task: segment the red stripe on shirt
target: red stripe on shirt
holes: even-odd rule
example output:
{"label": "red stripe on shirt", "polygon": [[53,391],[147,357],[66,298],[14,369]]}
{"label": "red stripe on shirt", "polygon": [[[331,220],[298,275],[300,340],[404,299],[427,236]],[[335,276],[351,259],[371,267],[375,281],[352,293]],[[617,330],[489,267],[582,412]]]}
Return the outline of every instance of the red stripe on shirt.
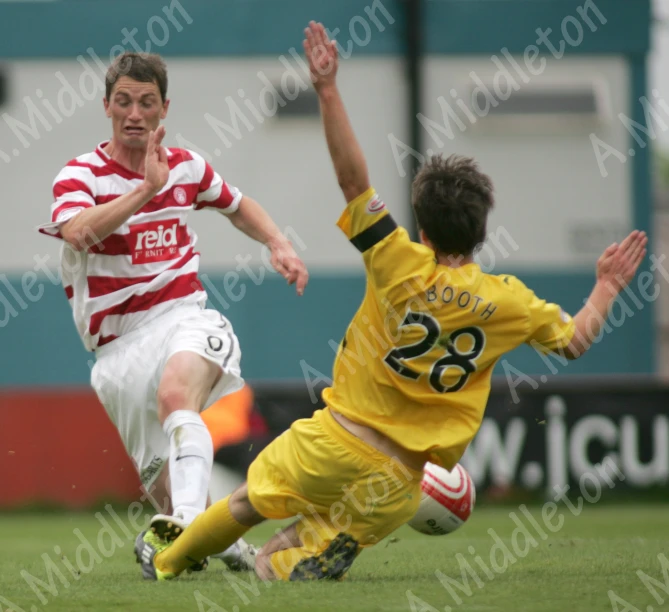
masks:
{"label": "red stripe on shirt", "polygon": [[59,206],[53,211],[52,216],[52,222],[56,222],[59,214],[65,210],[73,208],[87,208],[92,207],[92,204],[85,202],[65,202]]}
{"label": "red stripe on shirt", "polygon": [[106,166],[98,166],[90,163],[80,162],[73,160],[66,165],[72,167],[81,167],[89,169],[94,177],[100,177],[109,176],[117,174],[116,169]]}
{"label": "red stripe on shirt", "polygon": [[137,284],[147,283],[157,278],[160,274],[151,275],[136,277],[120,277],[98,276],[89,276],[88,280],[89,296],[92,298],[99,297],[103,295],[107,295]]}
{"label": "red stripe on shirt", "polygon": [[64,287],[64,289],[65,293],[68,300],[72,299],[74,294],[72,285]]}
{"label": "red stripe on shirt", "polygon": [[189,262],[196,254],[191,247],[184,255],[184,256],[167,269],[157,274],[134,277],[88,276],[89,297],[94,298],[113,293],[135,285],[150,282],[168,270],[179,269]]}
{"label": "red stripe on shirt", "polygon": [[[167,207],[190,207],[193,203],[198,192],[198,184],[194,183],[187,183],[183,184],[176,184],[169,190],[156,196],[151,200],[141,209],[135,214],[154,212]],[[95,201],[96,205],[106,204],[113,201],[126,194],[108,194],[95,196]],[[185,191],[186,197],[184,203],[179,202],[175,197],[175,190],[180,187]]]}
{"label": "red stripe on shirt", "polygon": [[204,290],[199,280],[196,271],[176,278],[159,290],[139,295],[133,295],[121,303],[93,314],[90,321],[89,328],[91,335],[95,335],[99,333],[103,321],[107,316],[131,314],[148,310],[154,306],[168,301],[185,297],[193,293]]}
{"label": "red stripe on shirt", "polygon": [[199,192],[203,192],[209,189],[211,185],[214,175],[213,169],[209,163],[205,161],[205,171],[202,179],[199,185]]}
{"label": "red stripe on shirt", "polygon": [[97,347],[100,347],[104,345],[109,343],[118,338],[118,336],[111,334],[113,335],[105,336],[100,336],[99,341],[98,339]]}
{"label": "red stripe on shirt", "polygon": [[53,188],[53,194],[56,199],[68,193],[78,191],[83,191],[92,197],[92,193],[88,185],[83,181],[76,179],[66,179],[56,183]]}
{"label": "red stripe on shirt", "polygon": [[200,210],[203,208],[207,208],[226,209],[234,202],[234,198],[225,180],[222,185],[219,197],[212,201],[208,201],[204,200],[196,203],[195,210]]}

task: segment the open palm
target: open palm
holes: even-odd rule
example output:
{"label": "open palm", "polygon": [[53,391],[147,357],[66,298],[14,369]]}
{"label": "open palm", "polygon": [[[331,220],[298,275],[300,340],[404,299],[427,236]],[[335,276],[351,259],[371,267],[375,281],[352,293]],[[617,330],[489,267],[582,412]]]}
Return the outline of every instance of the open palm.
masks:
{"label": "open palm", "polygon": [[634,230],[619,244],[612,244],[607,248],[597,262],[597,281],[612,289],[617,293],[629,284],[634,277],[638,268],[645,256],[648,239],[645,232]]}
{"label": "open palm", "polygon": [[330,41],[323,25],[312,21],[305,30],[305,39],[303,44],[305,52],[309,65],[312,80],[314,87],[317,91],[329,85],[334,85],[338,66],[338,49],[335,41]]}
{"label": "open palm", "polygon": [[145,163],[145,181],[151,188],[157,192],[161,190],[167,182],[169,175],[169,168],[166,150],[160,145],[165,135],[165,127],[160,125],[155,132],[150,132],[148,142]]}

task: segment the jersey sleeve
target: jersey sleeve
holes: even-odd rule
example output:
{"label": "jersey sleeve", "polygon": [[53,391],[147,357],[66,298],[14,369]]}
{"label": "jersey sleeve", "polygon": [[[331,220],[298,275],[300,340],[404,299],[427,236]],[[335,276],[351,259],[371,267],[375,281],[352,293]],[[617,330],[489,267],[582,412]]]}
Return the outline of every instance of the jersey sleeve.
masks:
{"label": "jersey sleeve", "polygon": [[61,226],[82,211],[96,205],[93,193],[94,185],[93,177],[88,169],[77,166],[67,165],[56,177],[53,184],[53,202],[51,206],[51,221],[41,225],[36,228],[43,234],[63,239],[60,232]]}
{"label": "jersey sleeve", "polygon": [[225,181],[221,177],[204,158],[192,152],[193,158],[200,162],[198,165],[201,169],[201,173],[197,178],[199,185],[194,206],[194,210],[213,209],[224,214],[233,214],[238,208],[243,195],[240,190]]}
{"label": "jersey sleeve", "polygon": [[401,284],[410,278],[427,276],[433,272],[436,265],[434,254],[430,249],[412,241],[405,229],[397,225],[373,187],[348,203],[337,224],[349,240],[362,254],[368,276],[377,289],[386,289]]}
{"label": "jersey sleeve", "polygon": [[562,309],[558,304],[552,303],[540,298],[520,281],[514,278],[518,293],[526,306],[529,325],[526,343],[544,352],[555,351],[566,348],[573,338],[575,331],[575,325],[571,316]]}

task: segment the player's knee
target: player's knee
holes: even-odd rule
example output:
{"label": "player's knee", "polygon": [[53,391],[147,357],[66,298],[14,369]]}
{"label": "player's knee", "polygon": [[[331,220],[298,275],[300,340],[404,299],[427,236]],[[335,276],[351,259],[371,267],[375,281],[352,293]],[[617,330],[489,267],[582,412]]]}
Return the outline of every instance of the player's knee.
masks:
{"label": "player's knee", "polygon": [[250,526],[254,526],[264,521],[266,518],[259,514],[253,506],[249,498],[246,483],[235,491],[231,496],[229,503],[229,508],[231,513],[236,520],[243,525]]}
{"label": "player's knee", "polygon": [[177,384],[166,383],[160,385],[157,395],[158,415],[162,423],[169,415],[178,410],[191,409],[189,405],[189,399],[184,386]]}

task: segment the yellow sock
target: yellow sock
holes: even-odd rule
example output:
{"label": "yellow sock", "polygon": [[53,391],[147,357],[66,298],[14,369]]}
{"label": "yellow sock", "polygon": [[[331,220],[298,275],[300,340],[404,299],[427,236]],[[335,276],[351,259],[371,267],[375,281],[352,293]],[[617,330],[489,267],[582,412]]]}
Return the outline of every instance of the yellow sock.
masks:
{"label": "yellow sock", "polygon": [[230,495],[211,506],[191,523],[170,547],[155,556],[154,564],[160,571],[178,574],[189,568],[193,562],[199,562],[209,555],[221,552],[233,544],[248,531],[251,527],[240,524],[232,515],[229,508]]}

